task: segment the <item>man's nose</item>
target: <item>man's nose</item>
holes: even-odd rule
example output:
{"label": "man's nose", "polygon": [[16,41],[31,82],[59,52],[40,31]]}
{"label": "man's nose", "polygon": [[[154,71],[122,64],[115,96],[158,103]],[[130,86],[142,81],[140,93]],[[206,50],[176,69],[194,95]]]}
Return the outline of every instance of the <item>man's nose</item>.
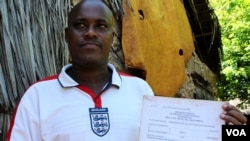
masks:
{"label": "man's nose", "polygon": [[92,38],[97,37],[97,33],[94,27],[90,26],[86,31],[84,35],[85,38]]}

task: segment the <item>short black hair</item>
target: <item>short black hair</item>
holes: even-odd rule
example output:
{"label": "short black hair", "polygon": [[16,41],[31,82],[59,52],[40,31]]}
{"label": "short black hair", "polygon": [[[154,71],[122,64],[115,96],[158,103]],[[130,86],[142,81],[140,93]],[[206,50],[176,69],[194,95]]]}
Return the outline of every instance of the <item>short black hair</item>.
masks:
{"label": "short black hair", "polygon": [[[79,2],[74,6],[73,7],[68,14],[68,25],[70,22],[70,18],[72,13],[74,13],[74,11],[78,9],[79,6],[82,6],[80,5],[86,1],[89,1],[87,0],[82,0]],[[111,12],[114,17],[114,13],[111,6],[109,1],[107,0],[96,0],[96,1],[100,1],[104,3],[108,8]],[[88,0],[90,1],[94,1],[95,0]]]}

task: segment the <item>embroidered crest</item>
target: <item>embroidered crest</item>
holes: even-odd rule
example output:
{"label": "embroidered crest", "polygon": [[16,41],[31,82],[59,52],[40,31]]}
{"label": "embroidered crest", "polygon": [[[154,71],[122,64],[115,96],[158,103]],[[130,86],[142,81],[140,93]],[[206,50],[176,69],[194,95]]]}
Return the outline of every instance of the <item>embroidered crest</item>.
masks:
{"label": "embroidered crest", "polygon": [[108,132],[110,128],[109,117],[108,112],[108,108],[89,108],[89,112],[91,124],[92,131],[97,135],[101,137],[102,136],[103,136],[108,133]]}

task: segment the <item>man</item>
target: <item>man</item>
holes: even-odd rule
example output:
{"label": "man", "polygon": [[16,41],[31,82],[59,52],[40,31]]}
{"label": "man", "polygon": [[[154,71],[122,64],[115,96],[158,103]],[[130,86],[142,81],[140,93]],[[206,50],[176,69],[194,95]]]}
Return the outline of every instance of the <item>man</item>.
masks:
{"label": "man", "polygon": [[[83,0],[73,8],[69,15],[68,22],[68,26],[65,31],[70,53],[72,59],[72,63],[63,67],[60,74],[45,79],[32,85],[25,93],[18,106],[9,130],[7,141],[119,141],[138,141],[139,136],[140,118],[140,114],[142,103],[142,99],[144,95],[154,95],[148,84],[143,80],[139,78],[126,75],[117,72],[114,66],[108,63],[108,57],[114,33],[114,18],[110,9],[100,0]],[[241,124],[246,122],[245,117],[233,106],[225,104],[221,118],[227,122],[233,124]]]}

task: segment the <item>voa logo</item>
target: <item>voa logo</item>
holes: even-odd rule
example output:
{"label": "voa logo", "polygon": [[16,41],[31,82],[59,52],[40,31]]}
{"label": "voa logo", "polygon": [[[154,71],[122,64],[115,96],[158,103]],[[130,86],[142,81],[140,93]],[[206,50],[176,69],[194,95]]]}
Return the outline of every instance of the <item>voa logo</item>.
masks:
{"label": "voa logo", "polygon": [[226,132],[228,136],[246,136],[246,133],[244,129],[226,129]]}

